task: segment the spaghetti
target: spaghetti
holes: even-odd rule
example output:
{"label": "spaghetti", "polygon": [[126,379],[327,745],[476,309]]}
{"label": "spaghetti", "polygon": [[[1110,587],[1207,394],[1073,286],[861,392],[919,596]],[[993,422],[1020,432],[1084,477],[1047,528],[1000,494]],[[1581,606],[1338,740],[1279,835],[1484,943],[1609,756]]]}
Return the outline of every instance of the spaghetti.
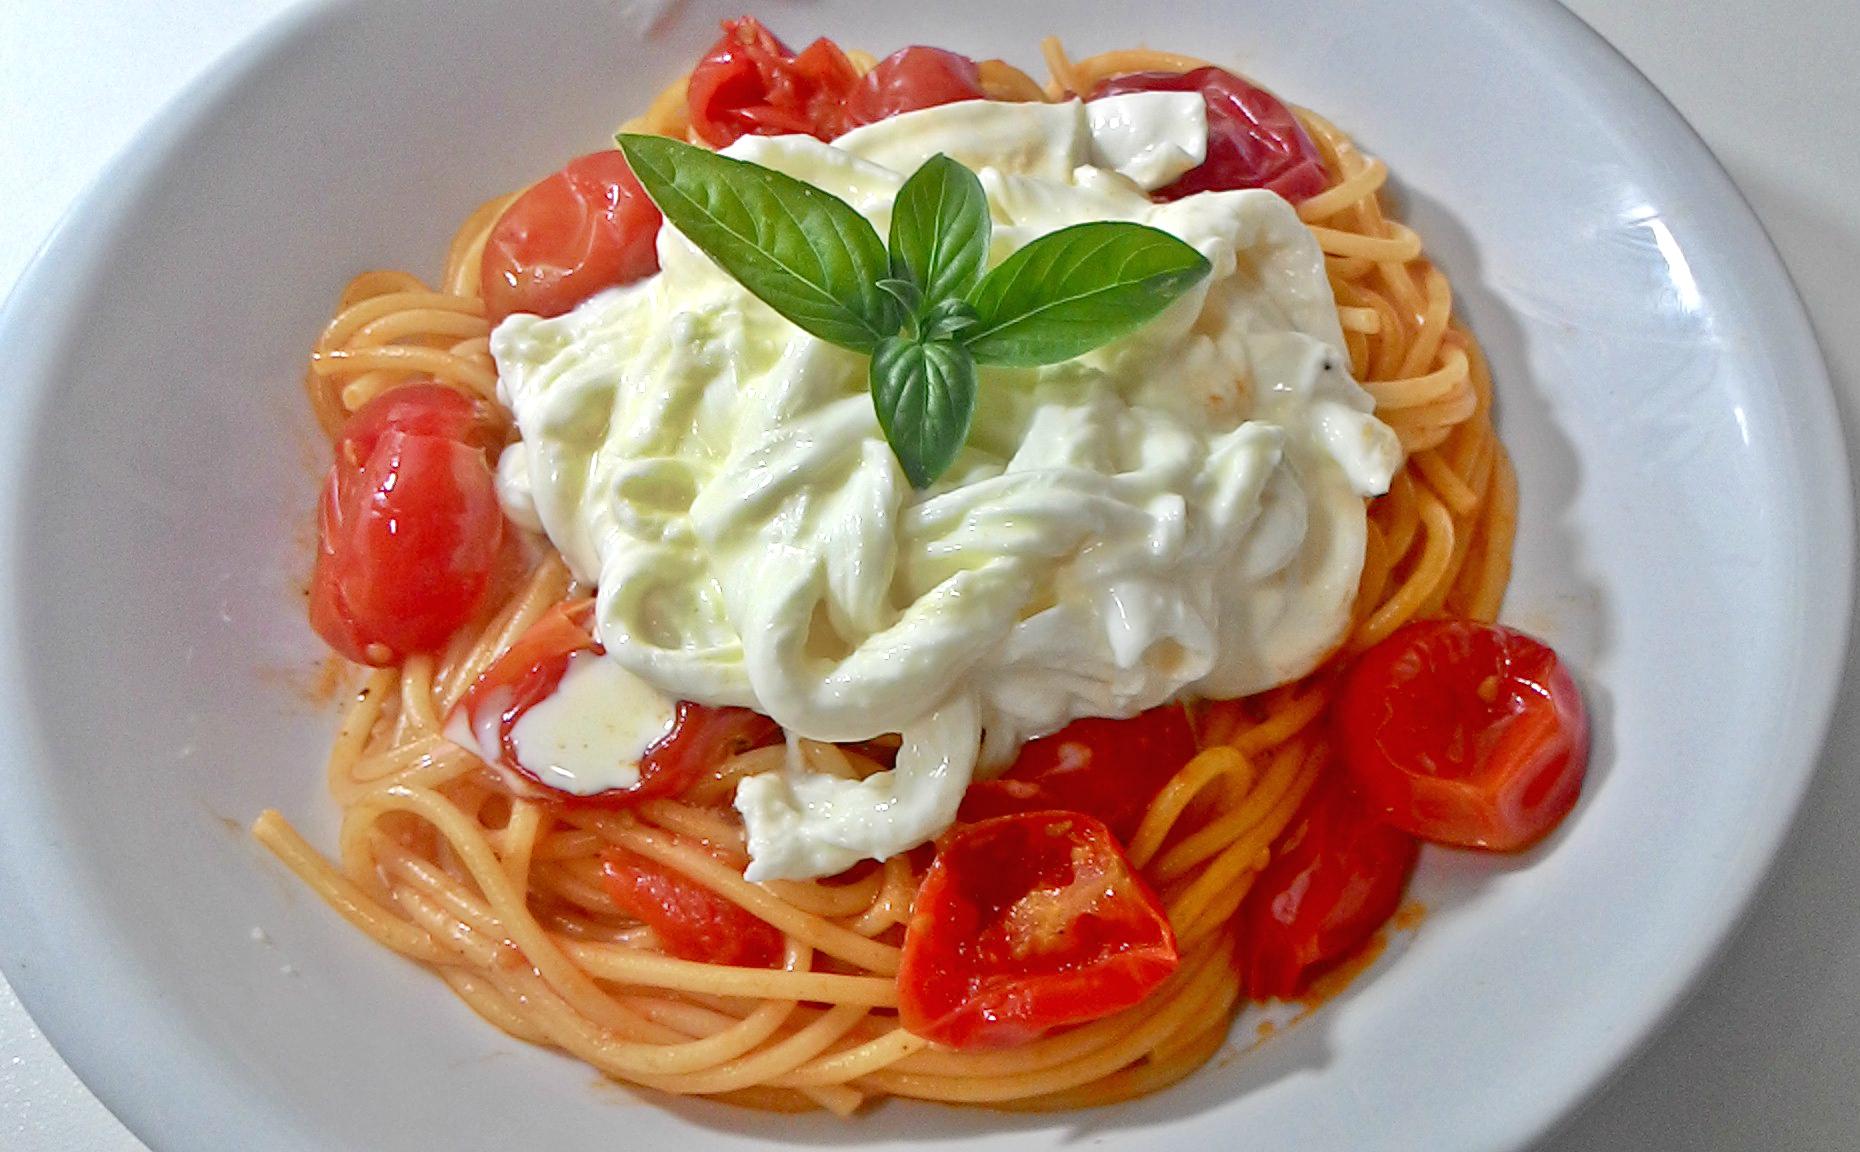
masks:
{"label": "spaghetti", "polygon": [[[1298,208],[1322,249],[1354,373],[1409,454],[1387,494],[1371,502],[1365,564],[1344,651],[1304,679],[1248,699],[1197,706],[1200,752],[1155,796],[1127,852],[1159,894],[1180,945],[1181,967],[1140,1007],[1003,1051],[945,1051],[902,1029],[897,1017],[900,940],[924,866],[908,854],[825,881],[746,883],[743,829],[733,813],[712,803],[781,749],[738,755],[692,794],[616,812],[512,798],[473,754],[444,739],[441,726],[478,675],[549,607],[578,592],[559,558],[545,558],[486,617],[440,652],[369,672],[345,712],[329,759],[328,788],[343,812],[338,859],[326,860],[272,810],[257,819],[253,834],[345,918],[382,944],[431,968],[483,1018],[518,1039],[558,1047],[624,1083],[762,1108],[851,1113],[873,1097],[894,1096],[1017,1109],[1064,1109],[1142,1096],[1186,1076],[1220,1048],[1244,997],[1232,960],[1231,920],[1307,794],[1334,763],[1325,716],[1340,661],[1421,616],[1494,617],[1508,581],[1517,483],[1492,423],[1491,380],[1477,343],[1454,316],[1449,279],[1427,260],[1418,236],[1387,213],[1381,194],[1389,172],[1320,115],[1296,112],[1327,167],[1330,185]],[[460,228],[435,287],[402,272],[367,272],[351,282],[313,352],[306,384],[316,417],[333,438],[347,414],[384,391],[419,378],[496,399],[477,264],[508,196],[479,207]],[[619,913],[601,885],[601,852],[619,846],[699,884],[778,929],[786,943],[778,969],[730,968],[665,954],[645,926]],[[1061,99],[1089,93],[1104,78],[1140,71],[1186,72],[1203,62],[1167,52],[1119,51],[1074,61],[1048,39],[1046,85],[997,60],[979,65],[984,91],[1001,100]],[[690,138],[680,78],[630,128]],[[862,775],[878,767],[856,751],[803,742],[816,770]]]}

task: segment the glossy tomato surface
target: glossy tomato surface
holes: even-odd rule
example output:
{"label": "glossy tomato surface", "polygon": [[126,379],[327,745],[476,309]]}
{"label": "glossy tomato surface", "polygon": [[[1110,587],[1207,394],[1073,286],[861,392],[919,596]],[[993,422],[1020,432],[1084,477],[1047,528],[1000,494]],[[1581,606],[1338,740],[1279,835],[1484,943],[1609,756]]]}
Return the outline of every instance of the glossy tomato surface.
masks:
{"label": "glossy tomato surface", "polygon": [[850,92],[845,102],[849,126],[865,125],[902,113],[985,96],[975,60],[953,52],[925,46],[911,46],[897,52],[876,64]]}
{"label": "glossy tomato surface", "polygon": [[1342,776],[1333,773],[1315,787],[1275,847],[1273,858],[1255,881],[1238,913],[1237,967],[1247,994],[1258,999],[1295,996],[1305,990],[1314,976],[1360,950],[1397,909],[1419,852],[1415,838],[1379,820]]}
{"label": "glossy tomato surface", "polygon": [[1179,966],[1174,935],[1159,903],[1128,862],[1116,839],[1102,822],[1075,812],[1033,812],[960,825],[943,840],[913,904],[898,977],[901,1021],[911,1033],[955,1048],[997,1048],[1026,1043],[1055,1028],[1097,1019],[1139,1003]]}
{"label": "glossy tomato surface", "polygon": [[1552,648],[1516,630],[1464,620],[1435,620],[1410,623],[1362,655],[1348,674],[1333,711],[1333,723],[1346,768],[1372,807],[1388,822],[1425,839],[1452,845],[1512,852],[1532,845],[1556,827],[1578,801],[1589,758],[1589,721],[1578,687]]}
{"label": "glossy tomato surface", "polygon": [[687,105],[692,127],[701,140],[719,149],[746,135],[807,134],[829,141],[850,127],[845,108],[845,99],[859,81],[859,73],[833,41],[819,38],[798,56],[752,16],[723,22],[723,34],[692,71],[687,88]]}
{"label": "glossy tomato surface", "polygon": [[772,967],[780,962],[784,948],[783,936],[777,929],[698,882],[640,854],[616,846],[605,849],[601,856],[603,885],[619,910],[651,927],[667,953],[678,958],[703,963],[747,967]]}
{"label": "glossy tomato surface", "polygon": [[1264,188],[1275,192],[1296,204],[1328,188],[1329,178],[1317,148],[1288,107],[1274,95],[1223,69],[1205,66],[1182,74],[1159,72],[1137,73],[1108,79],[1091,94],[1093,98],[1132,92],[1163,91],[1200,92],[1206,106],[1208,126],[1206,161],[1153,195],[1167,201],[1204,191]]}
{"label": "glossy tomato surface", "polygon": [[349,660],[377,666],[397,664],[411,654],[437,649],[471,618],[483,599],[503,538],[504,523],[485,446],[501,438],[488,406],[438,385],[416,385],[388,392],[360,408],[346,424],[319,500],[317,549],[310,590],[310,622],[321,637]]}
{"label": "glossy tomato surface", "polygon": [[514,312],[550,317],[567,312],[596,292],[640,279],[657,271],[656,239],[662,218],[617,148],[581,156],[521,194],[502,214],[487,237],[481,269],[481,292],[488,320],[494,325]]}
{"label": "glossy tomato surface", "polygon": [[1123,720],[1089,718],[1073,722],[1057,732],[1028,742],[1004,776],[972,785],[964,799],[960,818],[971,821],[1018,812],[1059,809],[1081,812],[1103,821],[1122,842],[1131,839],[1155,795],[1197,753],[1196,739],[1184,707],[1171,703]]}
{"label": "glossy tomato surface", "polygon": [[435,382],[417,382],[390,388],[356,410],[346,420],[337,439],[337,458],[358,465],[367,460],[384,434],[393,431],[452,440],[493,453],[503,445],[509,421],[491,401]]}

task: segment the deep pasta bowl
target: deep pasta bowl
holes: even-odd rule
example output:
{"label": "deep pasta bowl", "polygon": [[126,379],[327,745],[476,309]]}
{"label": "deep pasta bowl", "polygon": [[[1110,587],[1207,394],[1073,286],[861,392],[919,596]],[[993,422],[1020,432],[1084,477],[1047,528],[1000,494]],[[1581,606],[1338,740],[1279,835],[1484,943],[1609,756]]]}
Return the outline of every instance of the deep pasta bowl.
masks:
{"label": "deep pasta bowl", "polygon": [[1034,66],[1040,36],[1057,32],[1077,54],[1142,43],[1212,57],[1325,114],[1391,166],[1399,207],[1453,281],[1460,307],[1494,364],[1501,430],[1521,477],[1520,537],[1503,619],[1551,640],[1580,676],[1595,723],[1594,766],[1575,815],[1540,848],[1502,860],[1429,849],[1410,892],[1428,914],[1395,934],[1344,992],[1272,1035],[1244,1016],[1220,1056],[1181,1085],[1128,1105],[1042,1117],[892,1103],[852,1119],[770,1116],[606,1087],[581,1063],[507,1038],[467,1012],[437,980],[355,934],[248,838],[245,825],[262,807],[282,806],[327,850],[335,824],[318,779],[333,716],[304,691],[323,652],[302,618],[307,522],[319,450],[299,386],[305,353],[342,283],[367,266],[433,271],[454,224],[477,204],[602,143],[713,38],[725,4],[455,3],[444,10],[357,0],[304,5],[168,108],[72,211],[0,315],[12,420],[0,427],[0,532],[7,575],[0,611],[0,680],[16,706],[0,779],[0,966],[59,1051],[153,1149],[611,1148],[618,1144],[1056,1147],[1085,1137],[1182,1150],[1245,1140],[1257,1149],[1515,1149],[1569,1113],[1659,1025],[1728,934],[1778,849],[1812,773],[1843,655],[1852,554],[1848,477],[1826,376],[1796,295],[1755,219],[1702,143],[1634,70],[1562,8],[1526,0],[1180,6],[1164,16],[1103,0],[992,5],[763,4],[757,14],[799,42],[818,34],[881,51],[917,41]]}

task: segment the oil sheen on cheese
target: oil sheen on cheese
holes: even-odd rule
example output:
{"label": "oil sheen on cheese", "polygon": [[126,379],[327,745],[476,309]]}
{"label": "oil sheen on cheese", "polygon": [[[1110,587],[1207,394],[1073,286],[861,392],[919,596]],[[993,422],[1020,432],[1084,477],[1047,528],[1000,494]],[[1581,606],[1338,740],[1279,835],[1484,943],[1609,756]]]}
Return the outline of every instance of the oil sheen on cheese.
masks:
{"label": "oil sheen on cheese", "polygon": [[[539,783],[557,791],[585,797],[639,785],[640,763],[648,751],[673,730],[677,703],[616,661],[584,651],[572,657],[556,689],[520,714],[509,733],[515,758]],[[497,766],[504,751],[501,730],[501,716],[510,699],[489,701],[474,721],[462,707],[449,719],[446,736]]]}
{"label": "oil sheen on cheese", "polygon": [[960,103],[903,115],[837,139],[746,137],[725,150],[830,190],[887,232],[892,199],[905,176],[940,151],[977,171],[993,211],[992,263],[1046,232],[1094,219],[1139,221],[1179,236],[1211,260],[1212,275],[1143,329],[1081,358],[1041,369],[982,368],[972,436],[953,466],[930,490],[913,491],[879,431],[861,356],[809,337],[747,293],[668,225],[659,233],[659,274],[598,295],[562,317],[511,316],[492,334],[502,396],[517,415],[523,450],[499,481],[507,505],[546,532],[580,578],[597,583],[597,635],[613,659],[669,697],[760,709],[797,736],[836,742],[902,734],[896,769],[859,781],[805,772],[798,761],[739,785],[755,879],[821,876],[925,842],[950,825],[972,773],[1004,765],[1023,741],[1083,716],[1124,717],[1185,694],[1230,697],[1264,690],[1310,671],[1343,637],[1363,561],[1366,497],[1385,490],[1402,454],[1351,377],[1320,250],[1287,201],[1268,191],[1212,192],[1157,205],[1145,195],[1201,161],[1206,117],[1195,94],[1139,93],[1087,105]]}

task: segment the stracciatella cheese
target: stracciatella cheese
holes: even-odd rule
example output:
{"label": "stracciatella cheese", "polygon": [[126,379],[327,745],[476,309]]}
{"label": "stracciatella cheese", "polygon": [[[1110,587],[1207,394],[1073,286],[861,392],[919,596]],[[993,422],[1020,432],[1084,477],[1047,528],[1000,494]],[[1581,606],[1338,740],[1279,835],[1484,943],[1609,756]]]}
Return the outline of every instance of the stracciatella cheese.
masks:
{"label": "stracciatella cheese", "polygon": [[1363,560],[1366,496],[1383,491],[1401,458],[1397,441],[1351,378],[1320,251],[1287,202],[1266,190],[1206,193],[1159,205],[1146,196],[1205,155],[1205,112],[1195,94],[1140,93],[1087,105],[961,103],[899,116],[825,143],[807,137],[745,138],[726,151],[830,190],[884,231],[901,181],[932,154],[946,153],[977,171],[993,211],[992,263],[1042,234],[1087,220],[1133,220],[1176,234],[1211,260],[1212,276],[1139,331],[1071,362],[1038,369],[982,368],[972,435],[953,467],[929,490],[913,491],[879,430],[862,356],[809,337],[746,292],[669,225],[660,231],[658,275],[599,295],[558,319],[511,316],[492,335],[502,396],[515,412],[524,444],[499,484],[515,515],[541,525],[581,578],[598,582],[597,635],[619,663],[670,696],[760,709],[798,737],[844,742],[901,733],[896,769],[859,781],[806,773],[799,761],[739,785],[755,879],[825,875],[923,843],[949,826],[976,764],[1001,765],[1024,740],[1085,716],[1125,717],[1185,694],[1227,697],[1259,691],[1308,672],[1344,635]]}

